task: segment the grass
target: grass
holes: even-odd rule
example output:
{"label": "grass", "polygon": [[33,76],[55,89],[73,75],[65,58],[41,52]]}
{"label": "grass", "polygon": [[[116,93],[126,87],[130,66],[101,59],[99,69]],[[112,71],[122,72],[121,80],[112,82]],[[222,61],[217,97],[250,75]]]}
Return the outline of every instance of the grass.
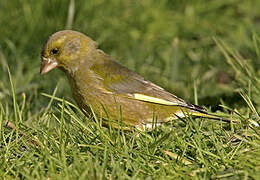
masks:
{"label": "grass", "polygon": [[[260,134],[255,122],[259,122],[260,100],[260,82],[259,77],[260,43],[259,2],[251,0],[245,1],[227,1],[223,0],[213,1],[198,0],[194,1],[154,1],[150,0],[136,1],[125,1],[113,0],[109,3],[102,1],[65,0],[43,1],[22,1],[15,0],[0,2],[0,143],[0,176],[4,179],[144,179],[260,179]],[[238,122],[229,124],[210,120],[189,118],[168,123],[150,132],[139,132],[133,128],[129,131],[102,127],[98,118],[94,116],[85,116],[74,104],[67,81],[61,72],[53,71],[42,77],[39,74],[41,48],[48,36],[54,32],[66,28],[70,28],[86,33],[98,42],[100,48],[126,66],[189,102],[201,105],[218,114],[230,117]],[[13,124],[6,124],[6,120]]]}

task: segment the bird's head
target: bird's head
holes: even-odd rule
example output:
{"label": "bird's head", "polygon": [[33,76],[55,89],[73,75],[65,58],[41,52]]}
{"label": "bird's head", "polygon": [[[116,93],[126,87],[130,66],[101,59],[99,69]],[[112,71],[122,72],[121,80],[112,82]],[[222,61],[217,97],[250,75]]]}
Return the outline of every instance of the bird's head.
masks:
{"label": "bird's head", "polygon": [[60,67],[64,71],[68,72],[72,71],[80,65],[81,61],[84,61],[92,50],[96,48],[96,44],[94,41],[83,34],[75,31],[67,30],[63,30],[65,31],[60,31],[55,33],[49,37],[47,41],[43,47],[41,55],[41,62],[40,75],[44,74],[48,72],[56,67]]}

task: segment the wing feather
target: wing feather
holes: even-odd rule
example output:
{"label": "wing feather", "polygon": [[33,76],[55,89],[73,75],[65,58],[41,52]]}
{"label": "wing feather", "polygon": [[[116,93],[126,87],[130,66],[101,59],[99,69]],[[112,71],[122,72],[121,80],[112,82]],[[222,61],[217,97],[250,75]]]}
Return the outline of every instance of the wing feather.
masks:
{"label": "wing feather", "polygon": [[144,79],[143,77],[127,68],[123,66],[117,62],[113,60],[108,56],[106,56],[106,60],[101,63],[93,65],[91,69],[99,76],[106,89],[115,94],[138,100],[147,102],[160,104],[165,105],[170,105],[186,107],[193,110],[197,111],[206,112],[203,108],[195,105],[186,103],[185,101],[170,93],[165,90],[159,86],[149,81]]}

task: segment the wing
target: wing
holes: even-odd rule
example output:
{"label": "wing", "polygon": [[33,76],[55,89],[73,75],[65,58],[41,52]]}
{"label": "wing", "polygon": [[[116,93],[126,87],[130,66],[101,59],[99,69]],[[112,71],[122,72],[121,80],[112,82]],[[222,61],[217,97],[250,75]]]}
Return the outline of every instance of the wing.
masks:
{"label": "wing", "polygon": [[205,112],[204,109],[198,106],[186,103],[185,101],[170,93],[166,91],[162,88],[151,82],[146,80],[141,76],[125,67],[113,60],[109,56],[105,56],[105,60],[101,63],[96,63],[98,64],[93,65],[91,69],[97,74],[99,78],[102,82],[107,90],[114,93],[118,95],[125,96],[138,100],[153,103],[165,105],[170,105],[181,106],[198,111]]}

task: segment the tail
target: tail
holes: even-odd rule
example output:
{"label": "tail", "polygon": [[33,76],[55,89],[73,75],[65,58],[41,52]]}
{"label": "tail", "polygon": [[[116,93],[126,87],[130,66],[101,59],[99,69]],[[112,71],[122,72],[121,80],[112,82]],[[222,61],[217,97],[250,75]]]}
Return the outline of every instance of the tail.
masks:
{"label": "tail", "polygon": [[205,109],[199,106],[191,104],[189,104],[188,107],[185,107],[189,109],[189,111],[183,113],[186,115],[189,115],[198,117],[207,118],[211,119],[225,122],[229,123],[231,120],[224,118],[220,117],[216,115],[209,114]]}
{"label": "tail", "polygon": [[194,112],[193,112],[188,113],[193,116],[207,118],[215,120],[224,121],[222,122],[227,122],[227,123],[231,121],[231,120],[226,119],[215,115],[207,114],[209,113]]}

